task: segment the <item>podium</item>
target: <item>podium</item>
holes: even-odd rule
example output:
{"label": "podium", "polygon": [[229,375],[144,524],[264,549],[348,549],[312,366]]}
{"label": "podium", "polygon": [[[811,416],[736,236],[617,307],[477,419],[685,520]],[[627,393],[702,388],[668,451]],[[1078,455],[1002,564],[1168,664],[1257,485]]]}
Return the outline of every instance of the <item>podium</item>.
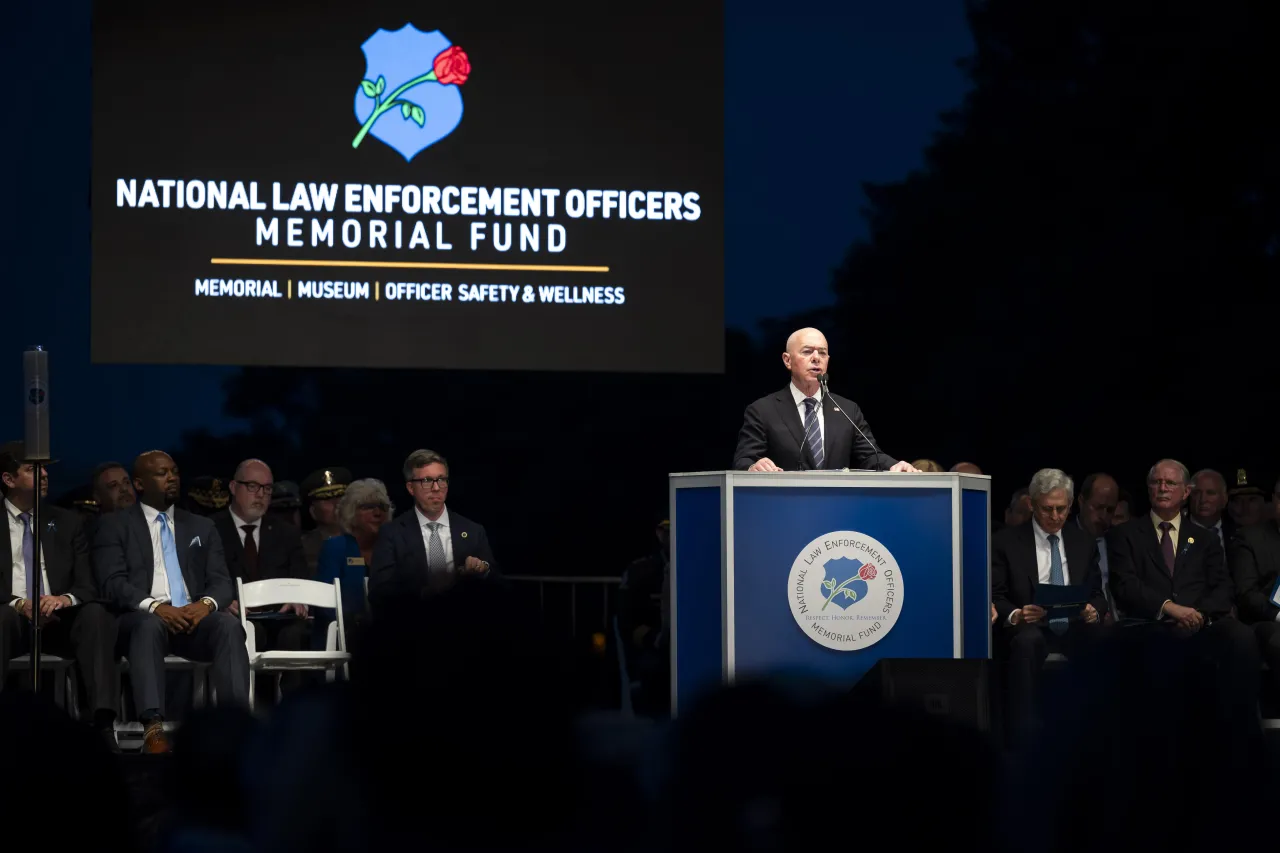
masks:
{"label": "podium", "polygon": [[670,635],[672,715],[678,714],[703,693],[736,680],[785,672],[802,673],[850,688],[881,658],[990,658],[990,478],[985,475],[819,471],[766,473],[726,472],[676,473],[669,476],[671,521]]}

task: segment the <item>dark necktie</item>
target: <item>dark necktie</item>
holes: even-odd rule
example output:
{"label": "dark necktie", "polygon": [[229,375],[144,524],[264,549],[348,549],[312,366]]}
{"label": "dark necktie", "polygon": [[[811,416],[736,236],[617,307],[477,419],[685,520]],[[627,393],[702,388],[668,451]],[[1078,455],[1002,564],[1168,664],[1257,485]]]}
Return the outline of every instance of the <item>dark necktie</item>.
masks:
{"label": "dark necktie", "polygon": [[[23,557],[26,579],[26,588],[25,593],[28,600],[35,601],[36,576],[35,572],[34,539],[31,527],[31,518],[30,513],[24,512],[18,515],[23,524],[23,537],[22,541]],[[49,590],[43,590],[44,594],[49,594]],[[14,591],[14,596],[20,593]]]}
{"label": "dark necktie", "polygon": [[819,401],[812,397],[805,397],[804,402],[807,408],[804,421],[805,431],[805,441],[813,459],[815,469],[823,469],[825,461],[821,428],[816,408]]}
{"label": "dark necktie", "polygon": [[1172,524],[1166,521],[1159,524],[1161,535],[1160,545],[1164,561],[1168,572],[1172,576],[1174,569],[1175,557],[1173,544],[1170,532],[1172,528]]}
{"label": "dark necktie", "polygon": [[245,524],[240,527],[245,533],[244,549],[245,561],[250,581],[258,580],[258,548],[254,536],[255,524]]}

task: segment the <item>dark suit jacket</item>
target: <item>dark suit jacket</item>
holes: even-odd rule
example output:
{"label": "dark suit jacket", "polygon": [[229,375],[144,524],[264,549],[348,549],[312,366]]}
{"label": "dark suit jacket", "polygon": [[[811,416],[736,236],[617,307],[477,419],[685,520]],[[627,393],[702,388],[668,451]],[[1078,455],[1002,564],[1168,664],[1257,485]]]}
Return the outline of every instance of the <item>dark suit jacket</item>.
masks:
{"label": "dark suit jacket", "polygon": [[[104,598],[120,610],[135,610],[143,599],[151,598],[154,563],[151,534],[140,502],[127,509],[111,513],[99,522],[93,549],[94,572]],[[234,588],[226,566],[221,539],[211,519],[180,509],[174,509],[175,546],[180,566],[191,600],[197,601],[206,596],[212,598],[220,609],[225,609],[234,598]]]}
{"label": "dark suit jacket", "polygon": [[1275,520],[1239,529],[1229,544],[1229,564],[1236,592],[1236,602],[1240,619],[1246,623],[1274,622],[1280,609],[1270,602],[1271,596],[1280,575],[1280,528]]}
{"label": "dark suit jacket", "polygon": [[[96,601],[100,596],[94,583],[89,555],[89,546],[84,533],[82,517],[77,512],[42,503],[40,508],[39,537],[50,589],[44,590],[47,595],[73,595],[81,603]],[[25,598],[26,590],[12,590],[12,568],[9,557],[18,543],[7,537],[8,546],[3,568],[0,572],[0,593],[6,603],[16,598]]]}
{"label": "dark suit jacket", "polygon": [[[785,471],[810,470],[815,467],[804,443],[804,423],[791,392],[789,383],[784,389],[754,402],[746,408],[735,454],[734,469],[745,470],[761,458],[767,457]],[[853,402],[834,394],[827,394],[823,400],[824,446],[824,469],[861,468],[886,470],[898,461],[883,453],[877,454],[870,443],[859,435],[837,407],[848,415],[872,442],[874,437],[859,407]]]}
{"label": "dark suit jacket", "polygon": [[[1033,522],[1029,521],[1020,525],[1002,529],[992,538],[992,599],[997,611],[997,625],[1007,625],[1011,612],[1034,602],[1039,579]],[[1067,563],[1068,583],[1088,588],[1089,601],[1100,617],[1109,610],[1103,593],[1096,541],[1075,524],[1066,523],[1060,533],[1062,551]]]}
{"label": "dark suit jacket", "polygon": [[245,559],[245,551],[240,536],[229,510],[222,510],[211,516],[223,544],[227,569],[232,579],[239,578],[246,581],[276,578],[310,578],[302,546],[300,530],[291,524],[265,517],[259,521],[254,535],[258,545],[258,573],[256,579],[249,576]]}
{"label": "dark suit jacket", "polygon": [[1220,618],[1229,615],[1233,600],[1233,587],[1216,533],[1199,526],[1183,514],[1172,577],[1168,572],[1160,548],[1157,530],[1149,512],[1111,529],[1107,536],[1110,582],[1114,600],[1126,618],[1155,619],[1165,601],[1170,600],[1179,605],[1191,607],[1213,618]]}
{"label": "dark suit jacket", "polygon": [[426,548],[417,512],[410,509],[383,526],[374,549],[369,575],[369,596],[371,608],[377,609],[379,605],[419,599],[448,587],[461,573],[461,568],[468,556],[474,556],[490,565],[486,578],[497,577],[497,566],[484,527],[449,509],[450,537],[456,570],[451,576],[429,575]]}

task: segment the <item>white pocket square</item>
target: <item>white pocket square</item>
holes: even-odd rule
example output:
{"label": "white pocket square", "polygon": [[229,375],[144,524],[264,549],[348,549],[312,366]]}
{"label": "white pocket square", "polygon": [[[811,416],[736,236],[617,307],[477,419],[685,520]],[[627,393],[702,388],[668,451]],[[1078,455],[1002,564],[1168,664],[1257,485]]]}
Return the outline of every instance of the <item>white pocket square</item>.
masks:
{"label": "white pocket square", "polygon": [[195,536],[189,544],[189,547],[195,546],[198,547],[203,545],[199,536]]}

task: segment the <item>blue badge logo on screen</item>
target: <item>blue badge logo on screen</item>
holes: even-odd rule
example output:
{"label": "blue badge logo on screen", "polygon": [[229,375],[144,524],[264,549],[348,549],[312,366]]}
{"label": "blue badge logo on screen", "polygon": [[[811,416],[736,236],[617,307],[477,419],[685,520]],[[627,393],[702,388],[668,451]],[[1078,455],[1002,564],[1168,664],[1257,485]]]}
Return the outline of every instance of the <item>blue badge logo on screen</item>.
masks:
{"label": "blue badge logo on screen", "polygon": [[359,148],[369,135],[397,151],[409,162],[420,152],[452,133],[462,120],[463,108],[460,86],[469,78],[471,67],[467,54],[438,31],[423,32],[408,23],[397,31],[378,30],[361,45],[366,58],[367,73],[356,89],[354,108],[359,129],[352,141],[352,148]]}
{"label": "blue badge logo on screen", "polygon": [[787,593],[792,614],[800,628],[814,641],[828,648],[844,651],[855,651],[872,645],[887,635],[895,625],[902,607],[903,589],[901,573],[895,558],[877,539],[855,531],[835,531],[813,539],[795,559],[789,576]]}

